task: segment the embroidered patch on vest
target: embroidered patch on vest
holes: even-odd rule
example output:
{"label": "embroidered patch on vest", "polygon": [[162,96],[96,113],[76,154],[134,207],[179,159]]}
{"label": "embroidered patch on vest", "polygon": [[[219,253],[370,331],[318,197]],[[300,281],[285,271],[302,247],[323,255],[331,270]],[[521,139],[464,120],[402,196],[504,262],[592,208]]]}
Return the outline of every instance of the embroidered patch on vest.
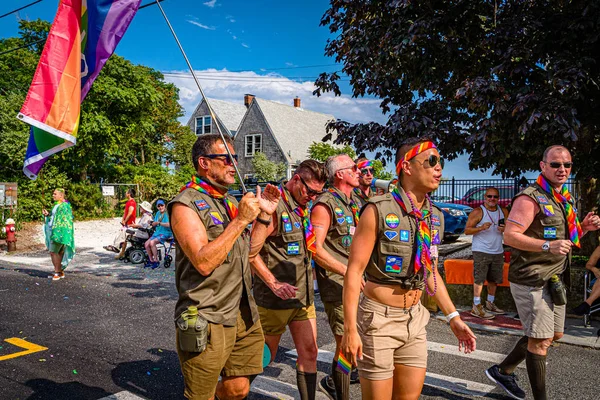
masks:
{"label": "embroidered patch on vest", "polygon": [[402,267],[403,259],[402,257],[394,256],[387,256],[386,259],[385,272],[400,274],[402,271]]}
{"label": "embroidered patch on vest", "polygon": [[344,215],[344,213],[342,209],[338,207],[334,208],[334,213],[335,213],[337,217],[343,217]]}
{"label": "embroidered patch on vest", "polygon": [[398,236],[398,233],[395,231],[385,231],[384,233],[386,237],[390,240],[392,240]]}
{"label": "embroidered patch on vest", "polygon": [[400,241],[405,242],[409,242],[410,238],[410,232],[407,230],[400,230]]}
{"label": "embroidered patch on vest", "polygon": [[351,245],[352,240],[352,236],[348,235],[341,237],[341,242],[343,247],[350,247]]}
{"label": "embroidered patch on vest", "polygon": [[282,212],[281,217],[284,229],[284,232],[291,232],[292,230],[292,224],[290,221],[289,214],[286,212]]}
{"label": "embroidered patch on vest", "polygon": [[544,227],[543,236],[546,239],[556,239],[557,237],[557,228],[555,227]]}
{"label": "embroidered patch on vest", "polygon": [[337,218],[337,221],[339,225],[344,224],[345,220],[345,218],[343,217],[339,218]]}
{"label": "embroidered patch on vest", "polygon": [[432,230],[432,234],[433,240],[432,238],[432,243],[438,245],[436,244],[441,244],[440,236],[439,234],[439,230]]}
{"label": "embroidered patch on vest", "polygon": [[431,217],[431,219],[432,225],[441,226],[441,222],[438,216],[434,214]]}
{"label": "embroidered patch on vest", "polygon": [[544,205],[543,208],[544,214],[547,216],[555,216],[555,213],[552,205]]}
{"label": "embroidered patch on vest", "polygon": [[345,219],[346,219],[346,223],[351,224],[353,223],[353,217],[351,216],[346,216]]}
{"label": "embroidered patch on vest", "polygon": [[386,215],[385,220],[386,224],[389,228],[394,229],[398,227],[399,223],[399,219],[397,215],[393,213],[391,213]]}
{"label": "embroidered patch on vest", "polygon": [[196,200],[195,203],[196,207],[201,211],[207,209],[211,208],[210,207],[205,200]]}
{"label": "embroidered patch on vest", "polygon": [[209,213],[211,214],[210,215],[212,220],[215,225],[222,225],[223,223],[223,219],[221,215],[218,212],[214,211]]}
{"label": "embroidered patch on vest", "polygon": [[299,222],[294,222],[294,226],[296,229],[300,229],[301,227],[301,223]]}
{"label": "embroidered patch on vest", "polygon": [[288,243],[287,248],[287,254],[290,255],[298,255],[300,251],[300,249],[299,242],[291,242],[293,243]]}
{"label": "embroidered patch on vest", "polygon": [[549,204],[549,202],[546,196],[542,195],[538,195],[540,196],[537,196],[538,202],[541,204]]}

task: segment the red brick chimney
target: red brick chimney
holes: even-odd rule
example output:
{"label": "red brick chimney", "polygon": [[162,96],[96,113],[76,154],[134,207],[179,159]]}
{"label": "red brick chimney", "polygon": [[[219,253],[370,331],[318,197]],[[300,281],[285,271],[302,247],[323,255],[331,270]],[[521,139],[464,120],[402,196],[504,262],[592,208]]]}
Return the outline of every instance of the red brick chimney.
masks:
{"label": "red brick chimney", "polygon": [[244,104],[248,109],[252,101],[255,97],[253,94],[245,94],[244,97]]}
{"label": "red brick chimney", "polygon": [[301,100],[297,95],[293,100],[294,107],[296,108],[300,108],[301,106]]}

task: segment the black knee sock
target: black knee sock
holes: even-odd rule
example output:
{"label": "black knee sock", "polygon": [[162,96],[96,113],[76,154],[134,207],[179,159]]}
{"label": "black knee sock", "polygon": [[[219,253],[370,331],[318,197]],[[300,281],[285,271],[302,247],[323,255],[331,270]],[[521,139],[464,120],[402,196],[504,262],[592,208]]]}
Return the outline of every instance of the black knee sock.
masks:
{"label": "black knee sock", "polygon": [[350,378],[350,374],[346,374],[337,368],[337,360],[334,360],[332,364],[332,376],[337,394],[338,400],[348,400],[349,398]]}
{"label": "black knee sock", "polygon": [[527,351],[526,364],[530,383],[535,400],[547,400],[546,393],[545,381],[546,375],[546,356],[538,355]]}
{"label": "black knee sock", "polygon": [[297,384],[299,391],[301,400],[315,400],[316,392],[317,377],[317,373],[310,373],[301,371],[297,371],[296,376],[297,380]]}
{"label": "black knee sock", "polygon": [[504,374],[512,374],[519,364],[525,359],[527,355],[527,351],[528,337],[523,336],[516,344],[512,351],[507,356],[503,361],[499,364],[500,372]]}

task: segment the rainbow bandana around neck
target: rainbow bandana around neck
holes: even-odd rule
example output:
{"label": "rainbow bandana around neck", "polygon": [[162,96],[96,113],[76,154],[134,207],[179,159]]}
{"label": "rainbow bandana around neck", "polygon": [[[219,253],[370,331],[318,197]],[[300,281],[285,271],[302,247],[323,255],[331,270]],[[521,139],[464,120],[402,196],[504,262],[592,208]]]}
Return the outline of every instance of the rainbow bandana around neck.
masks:
{"label": "rainbow bandana around neck", "polygon": [[373,162],[370,160],[364,160],[358,163],[357,162],[357,167],[360,169],[358,170],[370,167],[373,167]]}
{"label": "rainbow bandana around neck", "polygon": [[220,192],[208,182],[205,181],[196,175],[195,175],[190,179],[192,180],[182,187],[181,192],[182,191],[188,188],[192,188],[202,193],[210,196],[214,198],[222,201],[225,207],[230,220],[232,220],[237,217],[238,211],[237,206],[222,193]]}
{"label": "rainbow bandana around neck", "polygon": [[433,148],[437,148],[435,144],[431,141],[427,141],[418,144],[411,148],[398,163],[396,166],[396,172],[399,177],[402,167],[402,162],[410,160],[419,154],[425,151]]}
{"label": "rainbow bandana around neck", "polygon": [[583,234],[575,209],[572,203],[573,199],[565,184],[564,186],[563,184],[560,193],[553,188],[542,174],[540,174],[536,182],[542,189],[552,195],[557,202],[563,204],[567,218],[569,233],[569,237],[574,246],[580,248],[580,238]]}
{"label": "rainbow bandana around neck", "polygon": [[[302,218],[302,222],[305,236],[306,246],[307,250],[316,255],[316,235],[312,226],[310,218],[310,208],[308,205],[303,207],[302,206],[298,206],[292,211]],[[282,184],[279,188],[280,193],[282,199],[291,210],[290,202]]]}

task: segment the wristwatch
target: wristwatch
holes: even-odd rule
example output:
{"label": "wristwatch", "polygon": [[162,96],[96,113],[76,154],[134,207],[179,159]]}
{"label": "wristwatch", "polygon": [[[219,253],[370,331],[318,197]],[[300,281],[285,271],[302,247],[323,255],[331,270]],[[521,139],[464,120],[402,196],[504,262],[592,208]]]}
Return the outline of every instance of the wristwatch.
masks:
{"label": "wristwatch", "polygon": [[547,241],[542,244],[542,251],[544,252],[548,252],[550,249],[550,241]]}

